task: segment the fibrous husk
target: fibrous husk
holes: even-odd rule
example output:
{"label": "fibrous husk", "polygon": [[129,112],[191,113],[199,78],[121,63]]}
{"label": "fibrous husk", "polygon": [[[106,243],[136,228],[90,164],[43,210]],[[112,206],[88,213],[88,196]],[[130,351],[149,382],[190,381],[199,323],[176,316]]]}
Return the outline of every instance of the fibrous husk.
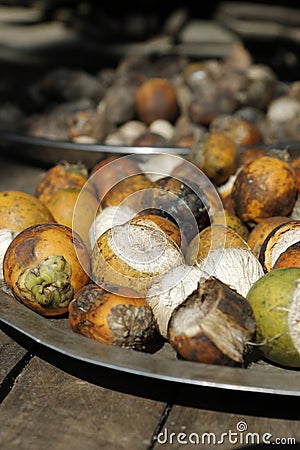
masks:
{"label": "fibrous husk", "polygon": [[168,341],[184,359],[210,364],[237,366],[245,366],[250,352],[249,343],[254,336],[256,326],[253,312],[250,305],[245,298],[219,280],[212,278],[205,281],[199,282],[197,288],[173,311],[168,328]]}
{"label": "fibrous husk", "polygon": [[201,277],[201,270],[196,266],[189,266],[184,264],[174,268],[165,275],[157,278],[148,291],[146,299],[152,310],[155,317],[156,323],[158,330],[163,337],[167,338],[167,331],[168,323],[174,309],[188,297],[196,288]]}
{"label": "fibrous husk", "polygon": [[220,280],[236,291],[242,296],[246,296],[252,285],[265,274],[261,264],[251,251],[243,248],[221,248],[212,251],[199,265],[200,268],[206,278],[214,277]]}

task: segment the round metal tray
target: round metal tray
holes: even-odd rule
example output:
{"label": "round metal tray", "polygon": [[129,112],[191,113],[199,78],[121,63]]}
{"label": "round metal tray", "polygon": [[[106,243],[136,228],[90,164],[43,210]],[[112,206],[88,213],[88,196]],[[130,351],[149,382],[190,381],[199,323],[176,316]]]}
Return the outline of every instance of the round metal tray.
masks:
{"label": "round metal tray", "polygon": [[257,363],[248,368],[237,368],[218,366],[178,360],[174,354],[164,348],[153,354],[130,350],[110,345],[103,344],[73,332],[67,319],[53,319],[45,318],[32,311],[0,290],[0,321],[25,335],[43,346],[79,361],[87,362],[94,366],[99,366],[147,377],[192,385],[261,393],[300,396],[300,371],[296,370],[280,368],[263,362]]}
{"label": "round metal tray", "polygon": [[[139,146],[129,146],[98,144],[86,144],[67,141],[60,141],[34,137],[8,132],[0,131],[0,148],[10,156],[16,156],[23,160],[29,161],[33,163],[45,166],[50,166],[62,161],[67,161],[72,164],[80,161],[88,168],[92,168],[96,163],[110,155],[118,155],[122,156],[131,154],[142,155],[165,154],[170,154],[184,157],[190,154],[191,149],[183,147],[161,147]],[[261,144],[257,147],[284,149],[288,150],[294,154],[300,151],[300,140],[293,142],[286,142],[269,145]],[[245,147],[240,147],[240,151],[243,151]]]}

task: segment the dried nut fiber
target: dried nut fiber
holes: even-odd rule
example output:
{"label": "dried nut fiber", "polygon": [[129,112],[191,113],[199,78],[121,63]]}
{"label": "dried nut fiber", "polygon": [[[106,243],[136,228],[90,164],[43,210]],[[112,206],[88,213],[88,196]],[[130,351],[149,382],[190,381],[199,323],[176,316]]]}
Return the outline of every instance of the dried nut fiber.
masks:
{"label": "dried nut fiber", "polygon": [[246,362],[246,356],[250,350],[249,343],[255,334],[255,320],[251,307],[245,298],[241,296],[217,279],[210,279],[199,283],[196,290],[190,294],[188,298],[173,311],[168,328],[168,339],[171,344],[184,359],[210,364],[215,364],[237,366],[243,366]]}
{"label": "dried nut fiber", "polygon": [[179,248],[172,239],[159,229],[154,227],[138,224],[134,224],[129,221],[125,224],[114,227],[108,230],[98,238],[91,255],[92,269],[92,275],[93,279],[98,285],[109,288],[110,285],[126,286],[134,289],[142,295],[146,294],[150,284],[155,277],[167,272],[173,267],[183,264],[183,256]]}
{"label": "dried nut fiber", "polygon": [[201,277],[201,270],[196,266],[181,265],[174,268],[166,274],[159,277],[153,282],[147,294],[146,299],[152,310],[155,317],[156,323],[158,330],[163,337],[167,338],[167,329],[169,320],[174,309],[181,303],[196,289]]}
{"label": "dried nut fiber", "polygon": [[264,274],[263,269],[260,263],[250,250],[239,248],[223,248],[212,251],[199,265],[199,267],[203,273],[202,275],[208,278],[212,276],[217,278],[229,286],[243,296],[246,296],[252,285]]}

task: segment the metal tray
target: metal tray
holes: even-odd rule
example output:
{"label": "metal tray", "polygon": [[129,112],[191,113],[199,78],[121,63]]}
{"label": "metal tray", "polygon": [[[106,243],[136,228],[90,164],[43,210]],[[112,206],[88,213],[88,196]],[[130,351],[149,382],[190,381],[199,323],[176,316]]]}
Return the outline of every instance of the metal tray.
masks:
{"label": "metal tray", "polygon": [[53,165],[60,161],[65,160],[71,163],[81,162],[90,168],[102,159],[112,154],[126,155],[127,154],[148,155],[160,153],[184,156],[189,154],[190,149],[177,147],[155,147],[127,146],[99,144],[85,144],[66,141],[59,141],[41,138],[37,138],[18,134],[0,131],[0,147],[10,155],[14,155],[24,160],[47,166]]}
{"label": "metal tray", "polygon": [[68,319],[51,319],[42,317],[0,290],[0,321],[40,344],[50,349],[79,361],[87,362],[95,366],[101,366],[120,371],[167,381],[208,387],[262,393],[295,396],[300,396],[300,371],[278,367],[262,362],[254,364],[249,368],[235,368],[204,364],[179,360],[168,348],[168,344],[156,353],[148,354],[132,350],[123,349],[115,346],[103,344],[75,333],[70,327]]}
{"label": "metal tray", "polygon": [[[34,137],[8,132],[0,131],[0,149],[5,152],[10,156],[16,156],[21,159],[37,164],[45,166],[50,166],[64,160],[73,163],[81,162],[91,169],[97,162],[110,155],[118,155],[122,156],[131,154],[142,155],[165,154],[170,154],[184,157],[190,153],[191,149],[183,147],[169,147],[129,146],[98,144],[86,144],[67,141],[60,141]],[[285,142],[268,145],[259,143],[258,147],[270,148],[285,149],[294,154],[300,152],[300,140],[293,142]],[[241,152],[248,147],[240,147]],[[252,144],[251,148],[255,147]]]}

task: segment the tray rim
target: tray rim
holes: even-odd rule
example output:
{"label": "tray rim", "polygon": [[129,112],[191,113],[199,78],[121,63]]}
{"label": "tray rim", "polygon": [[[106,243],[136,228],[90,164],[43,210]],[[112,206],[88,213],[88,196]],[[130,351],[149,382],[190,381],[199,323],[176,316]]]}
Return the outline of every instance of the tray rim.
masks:
{"label": "tray rim", "polygon": [[[96,143],[82,143],[64,140],[54,140],[47,138],[30,136],[25,134],[16,133],[0,130],[0,146],[12,144],[56,149],[81,151],[86,152],[98,153],[143,154],[171,153],[184,156],[189,154],[191,151],[191,147],[158,146],[144,146],[122,145],[115,144],[115,145]],[[292,149],[300,149],[300,140],[298,141],[293,141],[273,143],[263,143],[244,146],[239,147],[241,151],[248,148],[261,147],[269,149],[275,148],[291,150]]]}
{"label": "tray rim", "polygon": [[293,396],[300,396],[300,371],[296,369],[281,369],[270,374],[266,369],[260,370],[253,366],[249,368],[236,368],[205,364],[176,359],[164,358],[156,354],[152,355],[138,351],[125,349],[115,346],[101,343],[73,332],[71,328],[67,329],[57,326],[57,322],[42,316],[31,310],[11,296],[0,290],[0,321],[10,327],[41,345],[78,361],[88,363],[95,367],[99,366],[122,372],[170,382],[181,383],[190,385],[248,392],[257,393]]}
{"label": "tray rim", "polygon": [[121,145],[95,144],[80,143],[76,142],[59,140],[53,140],[45,138],[33,137],[27,135],[8,132],[0,131],[0,140],[8,144],[33,145],[37,147],[61,149],[97,153],[108,153],[133,154],[131,153],[142,154],[171,153],[182,155],[186,155],[190,153],[190,148],[182,147],[162,146],[143,146]]}

